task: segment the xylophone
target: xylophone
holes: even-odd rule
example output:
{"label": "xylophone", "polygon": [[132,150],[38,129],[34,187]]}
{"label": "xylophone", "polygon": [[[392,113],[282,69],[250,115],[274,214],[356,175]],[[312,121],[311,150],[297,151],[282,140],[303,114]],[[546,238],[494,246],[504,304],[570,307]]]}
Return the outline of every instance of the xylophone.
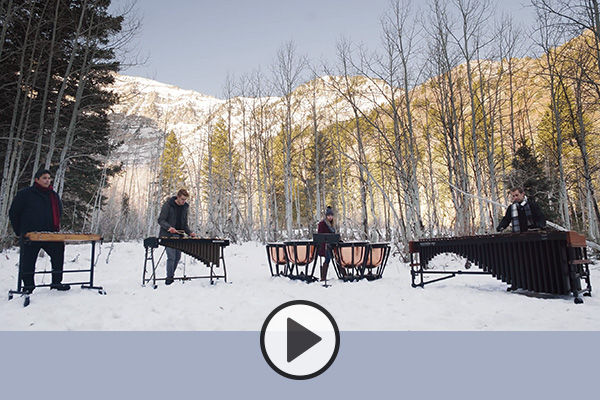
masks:
{"label": "xylophone", "polygon": [[[454,277],[459,274],[489,274],[510,285],[509,290],[522,289],[535,292],[563,295],[573,294],[576,303],[582,303],[579,293],[591,297],[591,287],[586,242],[583,236],[575,232],[556,231],[548,232],[541,231],[507,234],[424,239],[410,242],[411,266],[412,287],[423,287],[427,284]],[[428,269],[428,263],[436,256],[443,253],[454,253],[467,259],[467,270],[472,263],[477,265],[481,271],[459,270],[438,270]],[[441,274],[445,276],[427,281],[425,275]],[[587,284],[586,288],[581,288],[581,279]]]}
{"label": "xylophone", "polygon": [[[180,277],[176,277],[173,279],[188,280],[202,278],[209,278],[212,285],[215,279],[222,278],[227,282],[227,277],[224,256],[224,248],[230,245],[229,239],[213,238],[179,237],[149,237],[144,240],[145,252],[145,258],[142,285],[152,281],[153,287],[157,287],[156,280],[164,280],[167,278],[156,278],[156,268],[161,259],[155,262],[153,252],[159,245],[165,247],[176,249],[181,251],[204,263],[210,270],[209,275],[195,276],[186,276],[184,270],[184,276]],[[219,268],[221,265],[222,261],[223,274],[219,275],[215,273],[214,268]],[[147,277],[149,272],[147,266],[149,260],[152,266],[151,276]]]}
{"label": "xylophone", "polygon": [[[69,285],[76,285],[81,284],[81,288],[98,290],[99,294],[106,294],[102,286],[94,286],[95,245],[97,241],[101,243],[102,239],[101,235],[86,233],[58,232],[28,232],[23,237],[21,246],[25,246],[30,242],[63,242],[67,243],[80,242],[91,242],[91,261],[89,269],[63,270],[63,273],[74,273],[89,272],[89,281],[83,282],[70,282]],[[12,299],[14,294],[18,294],[25,295],[25,301],[24,306],[29,305],[29,294],[22,292],[20,270],[19,272],[17,290],[9,290],[8,300]],[[51,273],[50,271],[35,271],[34,274],[44,274]],[[48,284],[40,284],[35,287],[51,286]]]}

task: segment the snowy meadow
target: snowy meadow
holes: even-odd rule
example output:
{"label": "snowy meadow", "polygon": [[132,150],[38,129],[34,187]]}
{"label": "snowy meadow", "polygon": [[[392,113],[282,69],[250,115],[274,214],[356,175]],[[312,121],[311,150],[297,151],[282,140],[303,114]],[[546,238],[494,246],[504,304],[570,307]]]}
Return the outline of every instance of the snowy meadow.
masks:
{"label": "snowy meadow", "polygon": [[[143,286],[144,247],[141,242],[107,243],[96,246],[96,262],[94,283],[104,288],[106,295],[76,286],[66,292],[51,291],[46,287],[35,288],[29,307],[23,307],[23,299],[17,294],[13,299],[0,302],[0,329],[28,331],[259,331],[267,315],[280,304],[295,299],[310,300],[322,305],[333,315],[341,331],[600,331],[600,297],[592,290],[592,297],[584,297],[584,304],[575,305],[572,296],[552,296],[524,291],[506,292],[507,285],[489,275],[461,276],[428,285],[424,288],[411,288],[410,268],[396,256],[390,257],[382,279],[373,281],[344,282],[336,278],[332,267],[329,271],[330,287],[325,287],[319,282],[309,284],[282,277],[271,277],[264,244],[252,242],[225,247],[225,255],[228,283],[220,279],[212,286],[207,278],[176,282],[168,287],[159,281],[157,290],[149,284]],[[15,289],[18,270],[18,248],[11,248],[0,254],[0,287],[7,296],[9,290]],[[65,270],[90,268],[91,244],[67,244],[65,258]],[[184,254],[176,275],[181,275],[183,267],[188,276],[207,275],[208,267]],[[458,269],[465,260],[449,253],[433,260],[436,268]],[[89,275],[66,274],[63,283],[84,281]],[[37,270],[50,270],[50,260],[46,255],[38,259]],[[590,266],[593,289],[600,269],[596,263]],[[36,275],[37,283],[50,280],[49,274]],[[157,268],[158,276],[164,276],[164,257]],[[160,247],[154,251],[157,261],[164,247]]]}

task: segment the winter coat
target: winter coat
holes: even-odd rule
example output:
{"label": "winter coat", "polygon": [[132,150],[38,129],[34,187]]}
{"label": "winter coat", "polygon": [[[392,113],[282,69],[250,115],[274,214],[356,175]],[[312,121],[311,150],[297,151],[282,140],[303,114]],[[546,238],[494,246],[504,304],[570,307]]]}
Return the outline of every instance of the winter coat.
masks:
{"label": "winter coat", "polygon": [[[335,233],[335,227],[333,231],[332,231],[325,220],[321,220],[318,225],[318,228],[317,233],[321,233],[330,234]],[[321,243],[318,252],[319,256],[325,257],[327,253],[326,248],[326,243]]]}
{"label": "winter coat", "polygon": [[[53,215],[50,195],[53,191],[43,192],[34,186],[30,186],[19,191],[13,200],[9,212],[9,218],[14,231],[18,236],[30,232],[50,232],[55,231],[53,220]],[[62,202],[57,195],[59,207],[59,215],[62,216]]]}
{"label": "winter coat", "polygon": [[181,221],[183,226],[182,229],[189,235],[191,231],[188,224],[188,216],[189,204],[185,202],[183,206],[179,206],[174,202],[178,197],[173,196],[163,204],[158,220],[160,227],[159,237],[166,237],[179,236],[168,232],[168,228],[176,226],[177,218],[177,212],[176,207],[182,207]]}
{"label": "winter coat", "polygon": [[[525,232],[530,229],[535,228],[546,228],[546,220],[544,215],[539,205],[532,201],[528,199],[527,202],[530,208],[533,224],[528,224],[526,213],[523,206],[518,206],[518,215],[521,232]],[[512,221],[512,205],[508,207],[505,215],[500,222],[497,228],[498,232],[502,230],[510,225]]]}

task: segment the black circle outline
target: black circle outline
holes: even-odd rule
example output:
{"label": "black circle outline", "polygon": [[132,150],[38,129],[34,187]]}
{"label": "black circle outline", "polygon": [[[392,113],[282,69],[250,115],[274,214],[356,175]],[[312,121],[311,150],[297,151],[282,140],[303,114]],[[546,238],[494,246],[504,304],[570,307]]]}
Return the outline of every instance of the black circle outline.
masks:
{"label": "black circle outline", "polygon": [[[294,300],[282,304],[272,311],[265,320],[261,329],[260,342],[261,351],[265,360],[272,369],[279,374],[289,379],[298,380],[305,380],[313,378],[323,373],[332,365],[336,358],[339,351],[340,343],[340,336],[339,329],[332,315],[323,307],[316,303],[306,300]],[[322,368],[317,371],[307,375],[293,375],[283,371],[274,364],[268,356],[264,342],[266,329],[272,318],[280,311],[294,305],[306,305],[317,309],[323,313],[328,318],[334,329],[335,337],[336,341],[334,350],[329,360]]]}

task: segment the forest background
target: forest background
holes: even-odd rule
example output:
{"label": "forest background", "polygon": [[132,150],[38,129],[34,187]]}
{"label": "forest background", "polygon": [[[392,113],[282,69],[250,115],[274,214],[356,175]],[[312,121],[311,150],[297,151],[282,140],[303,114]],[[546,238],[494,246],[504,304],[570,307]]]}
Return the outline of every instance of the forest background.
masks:
{"label": "forest background", "polygon": [[[583,233],[592,243],[600,238],[598,199],[600,155],[600,12],[597,0],[531,0],[536,16],[534,26],[521,26],[505,15],[498,17],[493,3],[487,0],[429,1],[420,8],[408,1],[391,1],[381,20],[381,46],[372,50],[341,37],[329,60],[308,60],[292,42],[283,43],[267,69],[258,68],[241,77],[229,77],[223,84],[225,100],[187,92],[188,100],[178,97],[167,108],[150,82],[117,74],[123,66],[133,61],[127,47],[140,25],[134,3],[113,15],[107,12],[111,0],[0,0],[0,164],[0,234],[3,248],[16,243],[6,215],[16,191],[32,183],[34,171],[43,166],[55,174],[54,186],[64,200],[63,230],[101,233],[105,240],[134,240],[157,233],[156,216],[163,201],[183,185],[190,191],[192,230],[207,236],[224,236],[236,241],[266,241],[310,237],[328,204],[334,207],[343,237],[390,241],[404,254],[408,240],[429,236],[486,234],[493,231],[505,210],[507,189],[524,185],[528,195],[541,204],[550,222]],[[204,105],[200,113],[197,108],[198,97]]]}

